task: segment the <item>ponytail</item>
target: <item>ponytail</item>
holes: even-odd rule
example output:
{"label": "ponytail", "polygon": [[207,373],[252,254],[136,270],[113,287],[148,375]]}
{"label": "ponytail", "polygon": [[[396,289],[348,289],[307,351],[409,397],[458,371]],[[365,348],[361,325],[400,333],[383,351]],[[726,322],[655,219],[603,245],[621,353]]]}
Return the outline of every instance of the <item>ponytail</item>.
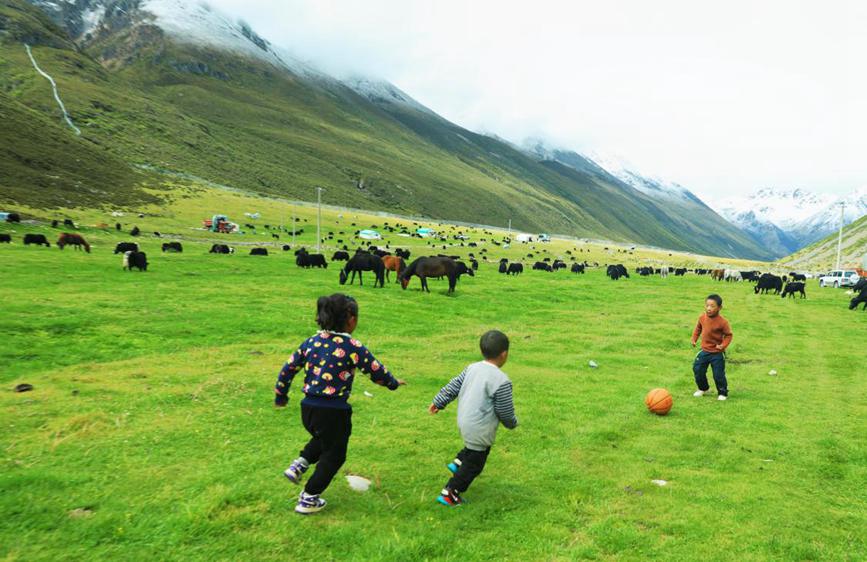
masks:
{"label": "ponytail", "polygon": [[329,296],[322,296],[317,299],[317,310],[316,321],[320,328],[327,331],[345,331],[348,322],[350,317],[357,317],[358,313],[358,307],[357,303],[353,298],[341,293],[336,293]]}

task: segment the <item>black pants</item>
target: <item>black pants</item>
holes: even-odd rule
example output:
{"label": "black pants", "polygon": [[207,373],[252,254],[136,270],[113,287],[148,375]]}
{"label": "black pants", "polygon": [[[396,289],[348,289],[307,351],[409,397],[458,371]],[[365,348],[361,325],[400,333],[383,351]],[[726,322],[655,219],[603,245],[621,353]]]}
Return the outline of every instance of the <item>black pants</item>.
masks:
{"label": "black pants", "polygon": [[322,493],[328,486],[346,460],[348,441],[351,434],[352,425],[351,420],[352,410],[318,407],[301,404],[301,411],[302,423],[312,437],[300,454],[305,459],[312,465],[316,464],[315,470],[305,486],[305,492],[314,495]]}
{"label": "black pants", "polygon": [[469,449],[465,447],[457,454],[457,458],[461,463],[458,470],[448,482],[447,487],[460,493],[466,491],[473,481],[482,471],[486,463],[487,458],[490,451],[490,447],[482,451]]}
{"label": "black pants", "polygon": [[727,396],[728,392],[727,385],[727,380],[725,374],[725,358],[723,353],[710,353],[703,350],[698,353],[695,359],[693,367],[696,384],[700,390],[705,391],[709,390],[709,385],[706,374],[709,365],[712,368],[713,376],[717,390],[720,395]]}

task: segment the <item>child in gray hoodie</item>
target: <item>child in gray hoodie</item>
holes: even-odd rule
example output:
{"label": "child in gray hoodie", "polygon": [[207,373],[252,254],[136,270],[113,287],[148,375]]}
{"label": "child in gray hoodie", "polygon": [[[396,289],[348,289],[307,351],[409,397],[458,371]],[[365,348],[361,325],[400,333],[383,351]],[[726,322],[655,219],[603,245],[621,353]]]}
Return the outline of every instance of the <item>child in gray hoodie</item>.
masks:
{"label": "child in gray hoodie", "polygon": [[500,422],[508,429],[514,429],[518,422],[514,409],[511,380],[501,369],[508,359],[509,341],[506,335],[496,330],[490,330],[481,337],[480,346],[484,360],[467,366],[462,373],[450,381],[434,398],[429,408],[430,414],[436,414],[457,397],[458,401],[457,421],[465,446],[457,455],[456,459],[446,466],[454,474],[436,500],[440,503],[447,506],[457,506],[464,502],[459,495],[466,491],[472,482],[482,472],[495,437]]}

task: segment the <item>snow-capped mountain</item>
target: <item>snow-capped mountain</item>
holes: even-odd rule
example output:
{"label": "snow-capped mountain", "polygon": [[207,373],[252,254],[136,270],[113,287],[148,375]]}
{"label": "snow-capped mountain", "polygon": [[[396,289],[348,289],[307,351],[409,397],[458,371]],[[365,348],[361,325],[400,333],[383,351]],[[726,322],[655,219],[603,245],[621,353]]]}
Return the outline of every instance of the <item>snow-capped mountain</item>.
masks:
{"label": "snow-capped mountain", "polygon": [[816,194],[800,189],[778,190],[769,188],[761,189],[751,196],[725,199],[716,205],[718,212],[731,222],[751,234],[755,239],[781,255],[786,255],[828,235],[840,226],[840,203],[845,203],[844,224],[850,224],[867,213],[867,187],[863,187],[848,195],[840,198],[825,194]]}

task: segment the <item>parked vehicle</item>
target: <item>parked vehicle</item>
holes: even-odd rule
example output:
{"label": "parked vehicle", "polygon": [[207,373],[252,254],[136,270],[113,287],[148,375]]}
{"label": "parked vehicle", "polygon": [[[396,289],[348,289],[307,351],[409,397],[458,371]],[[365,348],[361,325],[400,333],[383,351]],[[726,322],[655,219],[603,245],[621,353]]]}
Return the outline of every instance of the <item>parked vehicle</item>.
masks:
{"label": "parked vehicle", "polygon": [[836,288],[849,286],[853,286],[859,281],[860,277],[857,271],[853,269],[851,270],[833,270],[824,275],[819,278],[819,283],[820,287],[830,286]]}

